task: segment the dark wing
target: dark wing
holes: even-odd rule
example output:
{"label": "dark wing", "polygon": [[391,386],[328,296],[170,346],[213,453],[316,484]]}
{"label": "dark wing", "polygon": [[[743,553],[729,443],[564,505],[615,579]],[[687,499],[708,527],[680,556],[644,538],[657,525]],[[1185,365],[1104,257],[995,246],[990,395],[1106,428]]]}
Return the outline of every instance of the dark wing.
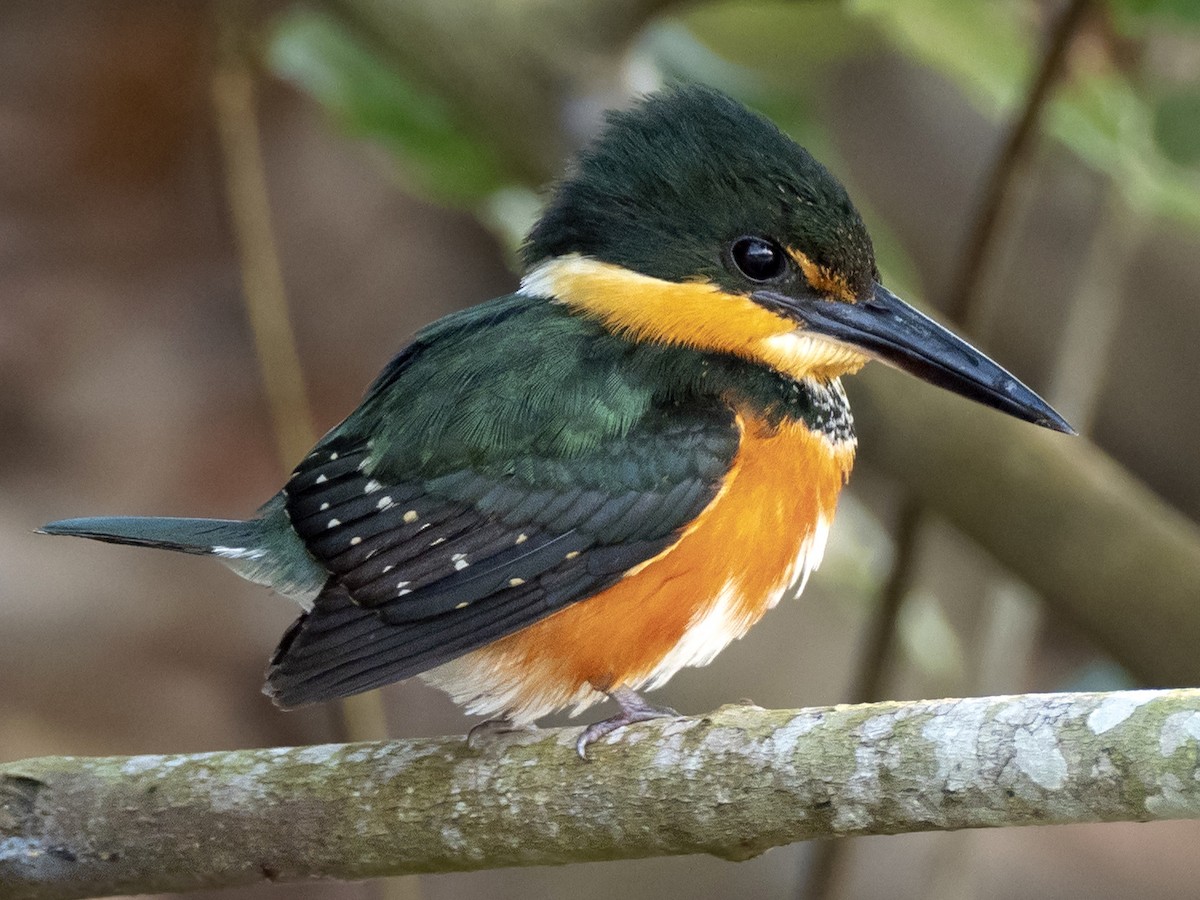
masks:
{"label": "dark wing", "polygon": [[737,451],[738,433],[732,415],[724,411],[676,411],[645,422],[621,439],[578,458],[525,459],[499,470],[480,468],[390,483],[374,477],[370,445],[342,437],[326,442],[300,465],[285,489],[291,522],[313,555],[333,576],[313,607],[287,631],[268,672],[268,690],[282,706],[291,706],[352,694],[415,675],[518,630],[615,582],[624,572],[662,551],[713,498]]}

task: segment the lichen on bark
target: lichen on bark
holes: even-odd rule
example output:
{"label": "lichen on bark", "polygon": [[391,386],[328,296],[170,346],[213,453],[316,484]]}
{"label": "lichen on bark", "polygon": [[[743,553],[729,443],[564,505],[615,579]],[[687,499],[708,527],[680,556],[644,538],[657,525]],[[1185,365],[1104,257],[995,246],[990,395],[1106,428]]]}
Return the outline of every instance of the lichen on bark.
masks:
{"label": "lichen on bark", "polygon": [[348,878],[700,853],[742,860],[777,845],[819,837],[1054,823],[1200,817],[1200,689],[1012,696],[770,711],[751,706],[726,706],[707,716],[650,722],[626,729],[596,744],[587,763],[574,754],[575,729],[556,729],[496,738],[472,749],[460,737],[179,755],[97,758],[47,757],[0,765],[0,878],[6,900],[59,900],[134,892],[175,891],[317,877]]}

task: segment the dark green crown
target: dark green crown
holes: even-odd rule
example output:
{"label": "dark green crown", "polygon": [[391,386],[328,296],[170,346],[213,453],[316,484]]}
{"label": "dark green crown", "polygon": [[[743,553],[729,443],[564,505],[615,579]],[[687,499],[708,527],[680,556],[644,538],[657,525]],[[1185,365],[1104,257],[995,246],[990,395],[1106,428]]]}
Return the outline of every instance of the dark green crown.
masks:
{"label": "dark green crown", "polygon": [[873,250],[866,228],[842,185],[816,160],[768,120],[712,88],[688,84],[647,96],[628,111],[610,113],[604,134],[581,155],[574,170],[558,186],[547,210],[528,236],[523,252],[526,266],[574,252],[675,282],[703,276],[733,291],[746,287],[729,268],[726,257],[731,242],[744,235],[762,236],[803,252],[814,262],[843,275],[856,295],[865,295],[875,274]]}

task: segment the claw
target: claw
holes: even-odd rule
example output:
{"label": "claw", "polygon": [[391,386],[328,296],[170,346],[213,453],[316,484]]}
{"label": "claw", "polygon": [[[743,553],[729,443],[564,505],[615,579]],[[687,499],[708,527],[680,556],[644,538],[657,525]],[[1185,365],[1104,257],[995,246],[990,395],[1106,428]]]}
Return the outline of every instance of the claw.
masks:
{"label": "claw", "polygon": [[651,704],[635,691],[622,684],[607,693],[619,706],[621,711],[616,715],[588,726],[577,739],[576,750],[581,759],[587,760],[587,747],[596,741],[627,725],[659,718],[679,718],[681,713],[667,707],[657,707]]}
{"label": "claw", "polygon": [[466,738],[467,745],[471,749],[478,749],[482,743],[499,736],[537,730],[535,725],[515,725],[512,720],[506,717],[501,717],[486,720],[475,725],[468,732]]}

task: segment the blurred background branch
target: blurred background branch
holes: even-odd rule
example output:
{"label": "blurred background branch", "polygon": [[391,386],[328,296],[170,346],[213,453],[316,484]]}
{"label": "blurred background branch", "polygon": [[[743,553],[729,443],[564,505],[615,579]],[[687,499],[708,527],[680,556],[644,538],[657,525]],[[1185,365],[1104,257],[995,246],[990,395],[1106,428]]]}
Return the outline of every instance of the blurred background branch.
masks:
{"label": "blurred background branch", "polygon": [[[216,5],[217,57],[212,76],[212,94],[224,165],[233,236],[238,249],[245,304],[273,424],[281,475],[290,471],[316,440],[274,235],[258,125],[255,76],[247,14],[252,8],[241,0],[220,0]],[[389,734],[387,709],[379,691],[344,698],[328,707],[336,717],[334,731],[344,741],[384,740]],[[380,895],[386,900],[413,900],[421,895],[414,880],[385,882]]]}
{"label": "blurred background branch", "polygon": [[[1070,0],[1049,26],[1046,47],[1027,89],[1019,115],[1012,121],[985,179],[952,275],[943,309],[949,321],[980,342],[986,341],[984,284],[1023,186],[1027,191],[1029,164],[1048,101],[1065,72],[1070,49],[1093,7],[1091,0]],[[848,702],[866,702],[886,696],[889,675],[894,673],[897,632],[906,601],[915,584],[922,538],[930,523],[930,510],[910,492],[902,500],[895,520],[892,569],[881,590],[880,601],[871,618],[866,642],[859,652],[858,669]],[[1022,608],[1006,602],[994,583],[982,590],[976,604],[980,610],[992,606],[994,623],[979,643],[1015,668],[1028,654],[1028,645],[1038,638],[1036,622],[1026,622],[1024,628],[1014,629],[1006,619],[1029,618]],[[801,896],[812,900],[831,900],[845,895],[851,842],[827,842],[817,845]],[[987,693],[994,689],[980,665],[977,679],[961,692]]]}
{"label": "blurred background branch", "polygon": [[978,333],[978,296],[982,282],[989,271],[991,258],[997,247],[997,231],[1004,226],[1005,215],[1011,206],[1013,184],[1028,161],[1046,106],[1066,67],[1069,50],[1093,4],[1093,0],[1070,0],[1051,26],[1046,48],[1024,98],[1020,113],[1011,125],[981,190],[978,209],[970,223],[944,309],[949,320],[972,333]]}
{"label": "blurred background branch", "polygon": [[[1141,682],[1156,685],[1200,682],[1200,660],[1195,652],[1200,633],[1200,528],[1166,504],[1100,450],[1082,441],[1067,443],[1046,441],[1037,432],[989,420],[951,398],[929,395],[917,399],[907,386],[885,372],[864,373],[858,411],[864,458],[898,479],[928,506],[940,512],[1063,612],[1067,613],[1128,667]],[[939,429],[949,430],[940,441],[929,439]]]}

